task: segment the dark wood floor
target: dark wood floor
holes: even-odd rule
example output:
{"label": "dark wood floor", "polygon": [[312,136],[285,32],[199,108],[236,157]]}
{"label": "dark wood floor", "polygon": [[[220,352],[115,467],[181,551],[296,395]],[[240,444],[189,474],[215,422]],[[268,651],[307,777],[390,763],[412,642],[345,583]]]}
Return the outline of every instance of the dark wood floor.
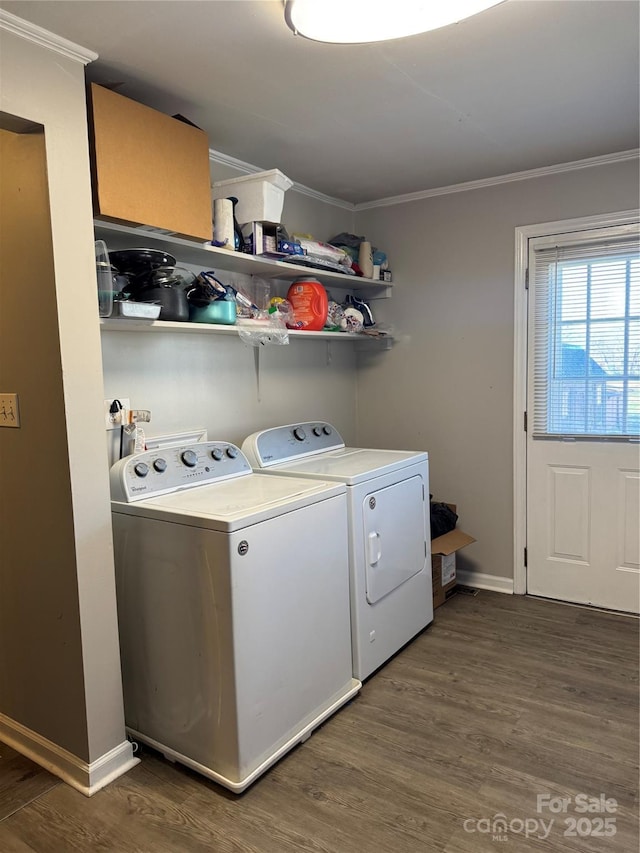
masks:
{"label": "dark wood floor", "polygon": [[[436,612],[436,622],[367,682],[355,699],[239,797],[145,749],[141,764],[89,800],[0,744],[0,852],[5,853],[95,853],[299,853],[482,853],[486,851],[579,851],[583,853],[638,853],[638,620],[529,598],[482,592],[476,597],[457,595]],[[538,795],[569,799],[565,812],[538,811]],[[496,814],[505,818],[507,831],[488,832]],[[599,795],[617,802],[604,812]],[[583,793],[594,811],[579,811]]]}

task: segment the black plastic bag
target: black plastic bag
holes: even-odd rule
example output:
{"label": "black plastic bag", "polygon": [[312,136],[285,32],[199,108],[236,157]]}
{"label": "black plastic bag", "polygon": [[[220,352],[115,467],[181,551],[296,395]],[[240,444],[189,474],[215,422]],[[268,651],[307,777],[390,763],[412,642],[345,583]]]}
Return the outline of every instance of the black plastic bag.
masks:
{"label": "black plastic bag", "polygon": [[430,506],[431,539],[436,538],[455,529],[458,517],[456,513],[445,503],[431,501]]}

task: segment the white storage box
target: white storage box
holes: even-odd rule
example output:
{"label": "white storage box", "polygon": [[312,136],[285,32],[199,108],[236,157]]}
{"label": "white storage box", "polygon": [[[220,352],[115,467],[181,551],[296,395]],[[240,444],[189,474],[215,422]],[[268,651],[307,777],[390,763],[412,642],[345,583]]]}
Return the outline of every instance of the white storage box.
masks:
{"label": "white storage box", "polygon": [[161,308],[160,304],[138,302],[123,300],[116,300],[113,304],[113,316],[117,317],[138,318],[153,320],[158,319]]}
{"label": "white storage box", "polygon": [[241,225],[255,221],[263,221],[279,223],[281,219],[284,200],[284,192],[293,185],[292,181],[279,170],[275,169],[216,182],[212,186],[212,196],[214,200],[220,198],[236,197],[238,201],[235,211],[237,221]]}

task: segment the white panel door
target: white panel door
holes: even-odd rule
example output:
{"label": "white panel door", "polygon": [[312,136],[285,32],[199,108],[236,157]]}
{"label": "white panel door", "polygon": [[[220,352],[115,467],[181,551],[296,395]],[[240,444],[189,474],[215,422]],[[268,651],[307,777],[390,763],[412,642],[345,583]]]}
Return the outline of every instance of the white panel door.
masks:
{"label": "white panel door", "polygon": [[627,612],[638,612],[640,568],[640,496],[639,447],[633,444],[599,441],[563,441],[530,439],[528,443],[527,552],[527,593],[566,601],[584,603]]}
{"label": "white panel door", "polygon": [[635,613],[640,611],[640,342],[640,262],[636,243],[622,243],[629,235],[611,228],[530,240],[529,283],[527,482],[527,593]]}

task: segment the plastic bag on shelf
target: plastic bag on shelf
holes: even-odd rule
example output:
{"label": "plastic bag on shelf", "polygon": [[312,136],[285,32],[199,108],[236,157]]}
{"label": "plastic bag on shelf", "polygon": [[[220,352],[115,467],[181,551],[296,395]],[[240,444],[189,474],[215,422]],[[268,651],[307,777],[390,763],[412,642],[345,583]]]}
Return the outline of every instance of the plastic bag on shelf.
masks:
{"label": "plastic bag on shelf", "polygon": [[242,341],[249,346],[257,347],[269,345],[287,345],[289,341],[288,329],[268,320],[264,321],[255,319],[241,323],[237,323],[237,330]]}
{"label": "plastic bag on shelf", "polygon": [[303,235],[295,234],[294,237],[300,244],[309,259],[315,259],[332,263],[340,267],[345,266],[348,270],[352,265],[352,259],[349,254],[341,248],[322,242],[313,240],[307,235]]}
{"label": "plastic bag on shelf", "polygon": [[248,345],[256,347],[271,345],[286,345],[290,342],[287,324],[287,319],[291,314],[291,307],[287,300],[274,296],[265,310],[256,311],[251,319],[240,321],[237,326],[240,338]]}

